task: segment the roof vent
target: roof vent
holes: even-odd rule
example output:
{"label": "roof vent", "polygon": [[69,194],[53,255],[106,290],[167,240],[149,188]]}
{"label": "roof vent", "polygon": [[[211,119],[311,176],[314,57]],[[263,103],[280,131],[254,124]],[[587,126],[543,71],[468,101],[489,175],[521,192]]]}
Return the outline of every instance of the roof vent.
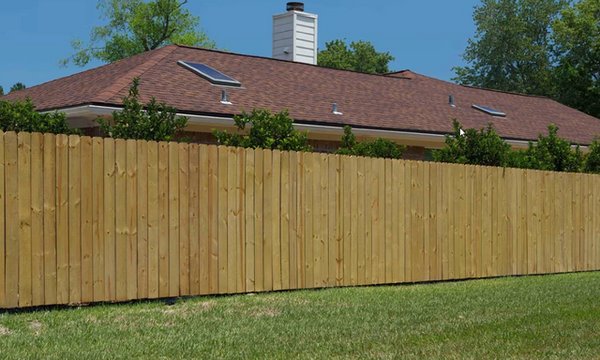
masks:
{"label": "roof vent", "polygon": [[449,105],[452,107],[456,107],[455,100],[454,96],[453,95],[449,95]]}
{"label": "roof vent", "polygon": [[230,100],[229,94],[228,93],[226,89],[223,89],[221,92],[221,98],[220,103],[226,105],[232,105],[232,103]]}
{"label": "roof vent", "polygon": [[338,106],[337,103],[332,103],[332,113],[335,115],[343,115],[343,113],[338,110]]}
{"label": "roof vent", "polygon": [[304,3],[302,2],[288,2],[286,6],[286,10],[289,11],[297,11],[304,12]]}
{"label": "roof vent", "polygon": [[502,112],[503,111],[496,110],[490,107],[473,104],[472,107],[473,108],[493,116],[502,117],[506,117],[506,113]]}

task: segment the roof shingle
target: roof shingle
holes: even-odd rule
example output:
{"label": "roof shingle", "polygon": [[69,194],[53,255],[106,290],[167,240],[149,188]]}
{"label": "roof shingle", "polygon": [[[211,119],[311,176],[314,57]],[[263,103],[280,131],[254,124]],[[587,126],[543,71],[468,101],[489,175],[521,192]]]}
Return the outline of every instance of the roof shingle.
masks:
{"label": "roof shingle", "polygon": [[[176,108],[182,113],[230,115],[257,108],[268,108],[274,111],[288,110],[294,119],[300,122],[422,132],[447,133],[451,131],[452,119],[457,119],[466,127],[480,128],[492,123],[500,135],[506,138],[524,140],[535,140],[540,133],[545,133],[548,125],[554,122],[560,129],[559,134],[574,143],[589,144],[595,136],[600,136],[600,120],[547,98],[509,93],[463,86],[406,71],[385,75],[371,75],[267,58],[180,46],[172,45],[10,94],[6,99],[31,97],[39,110],[51,110],[86,104],[120,105],[133,78],[140,77],[140,93],[143,101],[147,101],[151,96]],[[204,63],[240,81],[243,88],[228,90],[233,106],[219,103],[221,89],[177,64],[179,60]],[[473,104],[488,106],[506,113],[507,117],[494,117],[472,108]],[[342,115],[332,114],[332,103],[337,103]],[[448,106],[448,95],[454,95],[456,107]]]}

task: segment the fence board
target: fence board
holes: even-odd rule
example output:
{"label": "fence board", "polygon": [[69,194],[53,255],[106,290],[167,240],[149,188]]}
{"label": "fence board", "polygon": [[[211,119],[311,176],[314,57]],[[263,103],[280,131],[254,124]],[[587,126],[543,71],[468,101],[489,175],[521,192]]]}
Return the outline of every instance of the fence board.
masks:
{"label": "fence board", "polygon": [[[69,244],[68,240],[69,222],[69,190],[68,186],[69,182],[68,137],[65,135],[56,135],[56,204],[57,210],[56,225],[57,253],[56,251],[57,271],[57,304],[65,304],[69,302]],[[8,197],[9,183],[7,179],[6,185],[7,187],[7,201]],[[7,227],[7,245],[9,240]],[[9,139],[7,138],[7,145]]]}
{"label": "fence board", "polygon": [[[202,248],[202,255],[201,253],[201,238],[199,228],[200,190],[199,162],[200,160],[199,146],[196,144],[189,144],[189,201],[188,205],[189,227],[189,263],[190,295],[207,294],[207,289],[203,292],[200,291],[202,281],[201,276],[201,269],[204,264],[207,264],[206,258],[207,250],[206,246]],[[202,208],[204,214],[206,211],[207,205],[205,201]],[[206,228],[206,218],[204,218],[203,226]],[[202,244],[207,245],[206,240]]]}
{"label": "fence board", "polygon": [[[0,132],[0,234],[3,234],[0,238],[0,308],[5,307],[6,305],[6,291],[5,287],[6,281],[6,269],[5,265],[6,259],[5,244],[6,240],[5,225],[5,205],[6,200],[5,193],[5,162],[4,133]],[[46,272],[51,274],[51,271]]]}
{"label": "fence board", "polygon": [[[357,188],[356,192],[357,198],[357,218],[356,235],[358,243],[357,246],[357,272],[356,283],[359,285],[367,285],[365,271],[365,249],[366,245],[365,224],[365,158],[360,156],[357,160]],[[328,186],[329,189],[336,189],[335,184],[330,178]],[[335,220],[335,211],[329,210],[329,217]],[[396,271],[399,264],[397,260],[394,264]],[[395,183],[394,188],[395,193],[397,194],[398,189]],[[333,262],[333,260],[330,252],[330,262]],[[335,282],[331,282],[331,286],[335,284]],[[336,224],[329,219],[330,223]],[[335,203],[335,198],[331,200]],[[397,257],[397,250],[395,254]]]}
{"label": "fence board", "polygon": [[157,298],[159,295],[159,244],[160,240],[159,235],[160,220],[159,215],[160,196],[159,183],[159,144],[154,141],[149,141],[147,147],[148,166],[147,173],[147,177],[148,223],[148,272],[147,276],[148,280],[148,298]]}
{"label": "fence board", "polygon": [[77,303],[81,302],[81,289],[82,285],[81,280],[81,181],[81,138],[72,134],[69,138],[69,221],[68,229],[69,235],[69,303]]}
{"label": "fence board", "polygon": [[179,192],[179,208],[178,212],[179,224],[179,263],[178,267],[179,275],[179,295],[190,295],[190,232],[189,209],[190,198],[189,169],[189,145],[181,142],[178,146],[178,156],[179,166],[178,170]]}
{"label": "fence board", "polygon": [[41,133],[33,133],[31,136],[31,230],[32,236],[31,241],[32,281],[32,305],[36,306],[44,304],[44,247],[43,236],[44,232],[43,221],[43,181],[44,177],[43,170],[43,138]]}
{"label": "fence board", "polygon": [[148,145],[149,143],[145,141],[138,141],[136,144],[137,170],[137,262],[137,297],[143,299],[149,297],[148,284],[149,284],[148,275],[149,254],[148,239]]}
{"label": "fence board", "polygon": [[280,227],[281,233],[280,237],[281,241],[280,253],[281,261],[281,287],[284,289],[290,289],[290,268],[289,257],[290,253],[289,248],[290,225],[291,221],[290,210],[291,195],[292,191],[290,187],[290,152],[281,152],[281,206],[280,214],[281,222]]}
{"label": "fence board", "polygon": [[274,150],[272,153],[272,170],[271,187],[272,191],[271,200],[271,216],[272,230],[270,239],[272,278],[272,286],[273,290],[278,290],[282,289],[281,269],[281,251],[280,216],[281,197],[280,193],[281,175],[281,154],[279,150]]}
{"label": "fence board", "polygon": [[89,196],[92,192],[92,183],[93,179],[92,166],[92,139],[86,136],[81,138],[81,281],[82,291],[81,289],[82,302],[87,303],[93,301],[93,227],[92,223],[93,221],[92,215],[93,211],[93,196]]}
{"label": "fence board", "polygon": [[168,200],[169,204],[168,231],[168,250],[169,272],[168,284],[169,290],[169,296],[178,296],[180,293],[180,244],[179,203],[180,199],[179,188],[179,183],[180,167],[178,147],[177,143],[170,142],[168,145],[168,157],[169,161],[168,170]]}
{"label": "fence board", "polygon": [[[20,230],[19,221],[7,221],[5,224],[5,274],[6,278],[5,283],[5,305],[10,308],[19,306],[19,232]],[[8,132],[4,134],[5,156],[5,186],[6,208],[5,213],[8,217],[9,214],[16,215],[19,208],[18,152],[18,146],[17,135],[13,132]],[[13,174],[13,176],[8,176],[8,174]]]}
{"label": "fence board", "polygon": [[228,159],[227,166],[227,180],[226,184],[227,204],[227,215],[226,219],[227,235],[226,239],[227,257],[226,255],[227,263],[226,271],[227,273],[227,288],[226,292],[231,293],[235,293],[237,289],[236,281],[237,275],[237,257],[236,253],[237,249],[236,239],[237,219],[237,155],[235,148],[227,148],[227,155]]}
{"label": "fence board", "polygon": [[263,257],[264,229],[264,224],[263,220],[264,216],[263,212],[264,186],[264,157],[263,159],[264,150],[260,149],[255,149],[255,171],[254,186],[255,190],[254,217],[254,249],[255,255],[254,259],[255,265],[255,279],[254,283],[255,291],[264,291],[264,272]]}
{"label": "fence board", "polygon": [[18,209],[19,228],[18,232],[19,252],[18,274],[19,280],[19,306],[26,307],[32,305],[32,234],[31,223],[32,219],[31,208],[31,134],[20,132],[17,139],[18,143]]}
{"label": "fence board", "polygon": [[327,187],[327,159],[325,154],[319,154],[316,158],[316,169],[318,170],[315,174],[315,183],[317,186],[314,193],[315,199],[315,211],[314,215],[315,221],[315,231],[317,235],[315,238],[314,252],[315,258],[315,287],[324,287],[329,285],[328,272],[328,261],[327,230],[328,226],[327,219],[327,205],[326,201],[327,197],[326,193]]}
{"label": "fence board", "polygon": [[116,299],[120,301],[128,299],[128,288],[127,284],[128,276],[128,217],[127,188],[127,144],[125,140],[117,139],[115,142],[115,214],[116,218],[115,225],[115,263]]}
{"label": "fence board", "polygon": [[94,138],[92,144],[92,207],[92,279],[93,301],[102,301],[106,300],[104,279],[105,271],[105,254],[104,213],[104,199],[105,195],[104,186],[104,157],[103,140],[100,138]]}
{"label": "fence board", "polygon": [[219,293],[226,293],[228,289],[228,269],[227,265],[228,255],[227,249],[228,241],[227,236],[228,226],[228,184],[227,180],[228,174],[228,149],[225,147],[218,147],[218,161],[219,165],[218,170],[218,195],[217,199],[218,213],[218,227],[217,231],[218,245],[218,266],[219,270],[218,277],[218,289]]}
{"label": "fence board", "polygon": [[[104,139],[104,146],[104,206],[103,210],[104,214],[104,235],[105,239],[104,244],[104,276],[105,300],[116,300],[116,168],[115,143],[113,139]],[[57,151],[57,160],[58,158],[58,151],[60,147]]]}
{"label": "fence board", "polygon": [[207,162],[208,174],[208,210],[208,230],[209,252],[209,266],[208,271],[209,281],[208,288],[210,293],[214,294],[218,293],[219,268],[218,259],[219,254],[218,237],[218,226],[219,228],[217,213],[218,215],[218,197],[219,193],[218,189],[218,150],[215,146],[208,147],[208,158]]}
{"label": "fence board", "polygon": [[255,217],[255,175],[255,153],[254,149],[246,149],[245,152],[245,246],[245,287],[247,292],[251,292],[255,291]]}
{"label": "fence board", "polygon": [[[55,304],[58,302],[57,297],[57,235],[56,218],[57,214],[56,197],[56,173],[57,169],[56,158],[56,136],[52,134],[44,134],[43,175],[43,223],[44,231],[43,235],[44,249],[44,303],[49,304]],[[2,195],[2,203],[4,200],[4,179],[0,174],[0,192]],[[4,160],[3,140],[0,140],[0,159]],[[0,169],[3,172],[3,165]]]}
{"label": "fence board", "polygon": [[211,260],[210,245],[211,240],[209,234],[209,212],[211,212],[209,205],[209,172],[208,168],[209,148],[205,145],[199,145],[199,165],[198,169],[199,183],[199,207],[195,209],[198,213],[198,224],[199,228],[198,232],[199,240],[199,276],[200,280],[199,289],[199,294],[206,294],[210,293],[210,267],[209,265]]}

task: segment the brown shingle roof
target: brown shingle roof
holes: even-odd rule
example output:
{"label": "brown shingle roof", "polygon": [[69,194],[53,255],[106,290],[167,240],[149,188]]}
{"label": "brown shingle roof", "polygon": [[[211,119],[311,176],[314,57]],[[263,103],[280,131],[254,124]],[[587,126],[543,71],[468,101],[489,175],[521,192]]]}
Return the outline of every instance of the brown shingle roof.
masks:
{"label": "brown shingle roof", "polygon": [[[229,115],[256,108],[268,108],[274,111],[288,109],[292,117],[300,122],[337,125],[347,124],[357,127],[439,133],[450,132],[452,119],[456,118],[466,127],[482,128],[491,122],[503,138],[533,140],[546,131],[548,124],[553,123],[560,127],[560,135],[575,143],[589,144],[595,136],[600,136],[600,120],[546,98],[467,87],[431,78],[408,71],[385,75],[370,75],[260,57],[172,45],[11,94],[5,98],[31,97],[40,110],[57,109],[86,104],[120,105],[133,77],[140,76],[140,95],[145,102],[152,96],[186,113]],[[224,105],[219,102],[221,89],[176,63],[180,60],[204,63],[240,81],[243,88],[228,90],[234,105]],[[488,106],[507,113],[505,118],[494,117],[472,108],[473,104]],[[454,96],[457,107],[453,108],[447,104],[450,93]],[[342,116],[332,114],[333,102],[338,104]]]}

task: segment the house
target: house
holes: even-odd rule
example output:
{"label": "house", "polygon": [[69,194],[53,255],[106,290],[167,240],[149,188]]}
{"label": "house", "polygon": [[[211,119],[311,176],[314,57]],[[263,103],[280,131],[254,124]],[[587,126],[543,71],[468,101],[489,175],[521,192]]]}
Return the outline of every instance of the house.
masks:
{"label": "house", "polygon": [[212,129],[233,129],[233,115],[256,108],[266,108],[276,112],[288,110],[298,129],[306,132],[316,150],[329,151],[337,148],[344,124],[352,126],[358,138],[385,137],[409,146],[407,158],[424,158],[426,149],[443,147],[444,135],[452,131],[452,120],[457,119],[466,127],[482,128],[491,123],[500,135],[516,148],[524,148],[541,133],[546,133],[548,124],[553,123],[560,127],[559,135],[584,148],[600,135],[600,120],[547,98],[463,86],[432,78],[407,70],[384,75],[371,75],[348,71],[316,67],[317,16],[304,12],[301,3],[288,3],[288,12],[274,17],[273,58],[255,56],[183,46],[172,45],[10,94],[7,99],[31,98],[40,112],[58,110],[66,113],[70,122],[92,134],[96,134],[97,116],[107,117],[120,108],[134,77],[140,77],[140,95],[144,102],[153,97],[174,107],[189,119],[188,136],[199,142],[213,142]]}

